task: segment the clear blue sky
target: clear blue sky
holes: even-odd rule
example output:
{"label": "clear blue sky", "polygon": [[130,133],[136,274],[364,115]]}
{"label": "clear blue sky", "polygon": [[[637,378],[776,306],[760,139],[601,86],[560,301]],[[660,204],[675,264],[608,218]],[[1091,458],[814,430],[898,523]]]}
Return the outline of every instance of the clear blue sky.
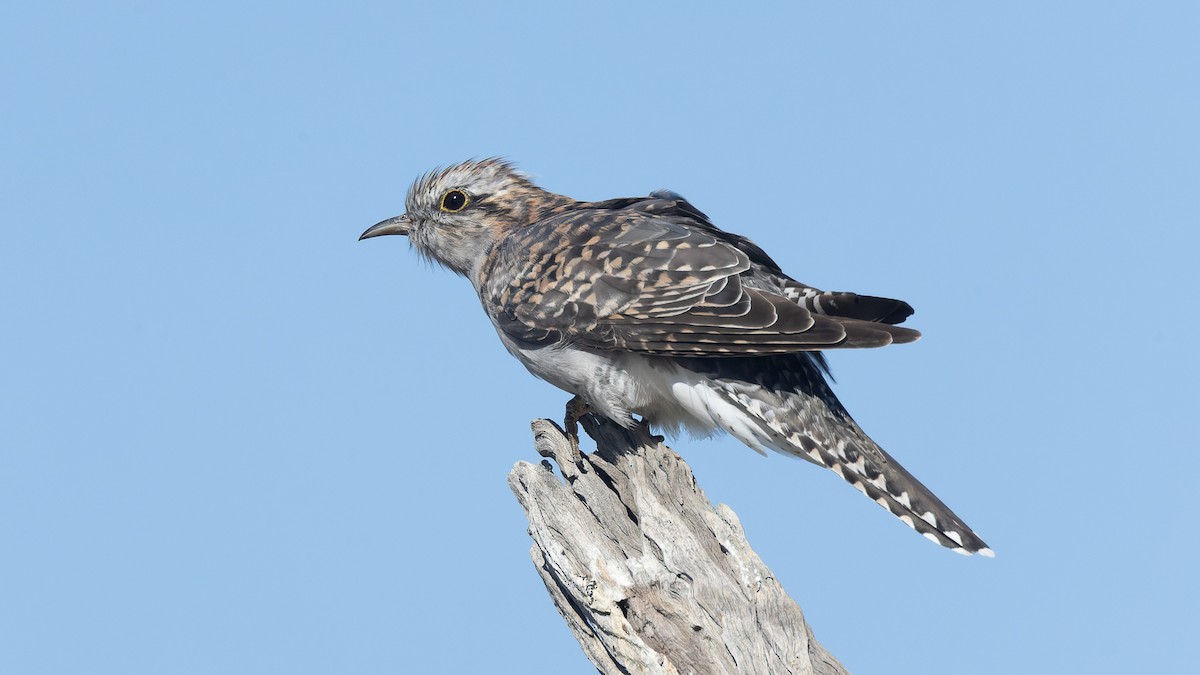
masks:
{"label": "clear blue sky", "polygon": [[824,470],[776,456],[764,460],[730,438],[674,441],[709,495],[738,512],[754,545],[807,614],[820,640],[855,673],[1184,672],[1193,667],[1200,541],[1196,291],[1200,291],[1200,15],[1194,3],[1019,3],[967,8],[941,3],[793,3],[736,9],[693,3],[552,9],[517,4],[75,3],[8,3],[0,13],[0,182],[3,237],[0,258],[0,673],[592,673],[529,563],[525,521],[504,480],[514,461],[535,459],[527,421],[560,415],[566,395],[531,377],[504,352],[465,281],[421,263],[400,238],[356,242],[363,228],[402,211],[407,184],[424,170],[470,157],[506,155],[550,189],[587,200],[679,190],[726,228],[754,238],[796,278],[816,286],[906,298],[926,338],[912,345],[832,356],[840,396],[862,425],[978,530],[999,554],[995,560],[960,558],[923,540]]}

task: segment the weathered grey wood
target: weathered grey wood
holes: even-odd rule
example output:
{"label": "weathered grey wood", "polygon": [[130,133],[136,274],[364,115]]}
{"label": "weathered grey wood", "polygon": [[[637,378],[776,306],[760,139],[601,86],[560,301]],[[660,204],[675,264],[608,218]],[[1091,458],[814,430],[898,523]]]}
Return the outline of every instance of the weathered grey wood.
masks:
{"label": "weathered grey wood", "polygon": [[529,518],[533,561],[553,600],[589,658],[601,673],[751,673],[837,675],[847,671],[815,641],[798,605],[786,593],[747,542],[739,520],[727,505],[711,506],[684,460],[643,429],[628,431],[611,422],[586,415],[581,421],[599,449],[589,456],[576,451],[556,424],[543,419],[533,422],[535,445],[540,455],[554,460],[563,476],[560,480],[547,460],[538,465],[520,461],[509,474],[509,483]]}

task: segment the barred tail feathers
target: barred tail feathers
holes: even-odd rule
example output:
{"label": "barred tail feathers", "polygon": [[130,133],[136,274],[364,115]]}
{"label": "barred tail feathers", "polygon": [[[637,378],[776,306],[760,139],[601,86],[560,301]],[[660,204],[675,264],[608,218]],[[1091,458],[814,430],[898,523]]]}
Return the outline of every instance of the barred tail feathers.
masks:
{"label": "barred tail feathers", "polygon": [[698,360],[689,367],[703,366],[704,380],[683,385],[674,392],[679,401],[762,454],[768,448],[828,468],[926,538],[960,554],[993,557],[995,552],[934,494],[874,442],[856,424],[830,390],[811,359],[804,355],[791,355],[797,358],[781,357],[774,359],[787,368],[764,368],[761,361],[748,368],[734,360]]}

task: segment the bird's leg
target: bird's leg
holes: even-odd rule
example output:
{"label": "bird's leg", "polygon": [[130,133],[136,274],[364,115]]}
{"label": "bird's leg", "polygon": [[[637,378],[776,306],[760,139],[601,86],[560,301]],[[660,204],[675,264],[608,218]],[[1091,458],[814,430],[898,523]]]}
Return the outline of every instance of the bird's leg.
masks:
{"label": "bird's leg", "polygon": [[564,430],[571,443],[573,450],[579,451],[578,419],[592,411],[589,405],[581,396],[575,395],[566,405],[564,423]]}

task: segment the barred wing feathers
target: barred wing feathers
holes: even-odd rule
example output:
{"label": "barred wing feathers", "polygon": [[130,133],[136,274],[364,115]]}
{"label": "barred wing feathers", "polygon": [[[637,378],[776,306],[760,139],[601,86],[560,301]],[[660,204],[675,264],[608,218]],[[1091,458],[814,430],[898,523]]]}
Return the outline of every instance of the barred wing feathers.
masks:
{"label": "barred wing feathers", "polygon": [[875,347],[918,339],[919,332],[891,325],[912,313],[905,302],[844,293],[827,294],[789,279],[752,241],[718,230],[685,202],[651,198],[582,204],[510,234],[495,250],[485,297],[501,328],[512,337],[531,343],[570,341],[591,348],[686,356],[751,356],[840,348]]}

